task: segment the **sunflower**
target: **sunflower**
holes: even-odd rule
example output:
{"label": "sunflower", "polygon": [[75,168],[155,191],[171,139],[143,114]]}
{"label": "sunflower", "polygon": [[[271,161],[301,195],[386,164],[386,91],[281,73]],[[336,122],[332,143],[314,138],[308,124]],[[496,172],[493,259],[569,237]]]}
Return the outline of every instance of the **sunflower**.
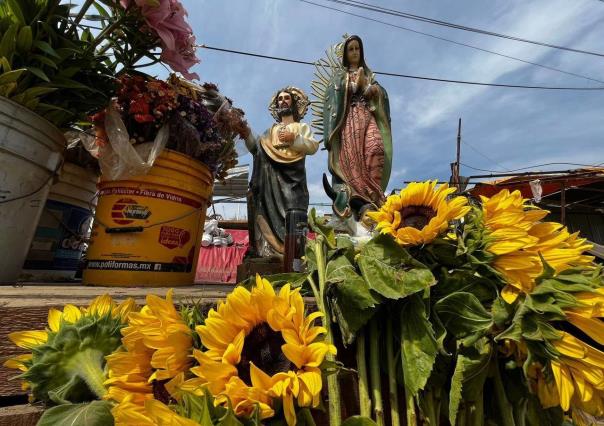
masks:
{"label": "sunflower", "polygon": [[455,192],[455,188],[450,188],[446,183],[436,188],[436,181],[428,181],[421,183],[411,183],[397,195],[392,195],[387,198],[386,202],[378,211],[366,213],[370,218],[377,222],[377,228],[382,234],[391,234],[400,245],[411,246],[425,244],[432,241],[447,230],[451,220],[462,218],[470,209],[465,197],[455,197],[449,200],[449,196]]}
{"label": "sunflower", "polygon": [[[558,354],[549,361],[550,368],[546,371],[537,362],[529,367],[529,377],[537,383],[536,392],[544,408],[559,406],[565,411],[572,411],[573,416],[578,418],[578,424],[582,424],[580,419],[588,415],[599,417],[604,415],[604,352],[584,342],[567,331],[558,331],[560,338],[549,341]],[[591,291],[583,291],[571,295],[578,302],[563,310],[566,319],[569,323],[588,337],[597,345],[604,345],[604,323],[599,319],[604,317],[604,288],[598,288]],[[568,325],[565,329],[572,330]]]}
{"label": "sunflower", "polygon": [[133,424],[119,419],[139,416],[144,419],[147,400],[155,399],[168,403],[176,392],[175,383],[183,382],[183,376],[192,363],[191,354],[193,343],[192,332],[175,307],[172,300],[173,290],[168,290],[165,300],[155,295],[147,295],[146,304],[139,313],[133,313],[129,316],[128,325],[122,329],[122,350],[114,353],[106,357],[107,361],[108,378],[104,383],[110,387],[105,399],[110,399],[120,403],[112,410],[117,424]]}
{"label": "sunflower", "polygon": [[239,286],[217,308],[210,311],[204,325],[195,328],[206,351],[194,351],[194,356],[200,365],[191,369],[197,377],[185,383],[182,387],[199,393],[204,386],[216,397],[216,403],[224,406],[231,405],[237,416],[250,416],[257,407],[261,420],[273,416],[273,399],[281,399],[286,420],[290,426],[296,423],[295,402],[301,407],[316,407],[319,403],[322,380],[320,367],[327,353],[336,353],[335,347],[323,341],[322,336],[327,332],[324,327],[314,325],[314,321],[324,314],[317,311],[305,317],[305,306],[298,289],[292,289],[288,283],[276,294],[272,286],[268,281],[257,276],[255,286],[251,291]]}
{"label": "sunflower", "polygon": [[557,273],[574,266],[590,264],[594,257],[583,255],[583,252],[591,247],[584,239],[578,238],[578,233],[570,234],[564,226],[555,222],[540,222],[549,212],[529,205],[527,200],[522,198],[520,191],[511,192],[503,190],[491,198],[481,196],[482,204],[482,223],[486,231],[485,250],[493,256],[492,265],[504,278],[507,284],[502,291],[502,297],[509,303],[514,302],[520,293],[529,293],[533,290],[536,278],[542,274],[544,269],[541,256]]}
{"label": "sunflower", "polygon": [[9,339],[18,346],[33,352],[14,357],[5,362],[6,367],[18,369],[23,372],[19,377],[24,380],[23,389],[32,388],[32,399],[46,401],[51,400],[58,403],[84,401],[103,396],[106,391],[103,385],[104,375],[103,371],[104,357],[119,346],[120,329],[124,326],[128,315],[136,308],[134,300],[129,299],[118,305],[112,299],[109,295],[103,295],[94,299],[88,307],[81,308],[68,304],[62,310],[50,309],[48,315],[48,328],[44,330],[22,331],[9,334]]}
{"label": "sunflower", "polygon": [[566,411],[577,408],[595,416],[600,417],[604,415],[604,353],[580,340],[568,333],[563,332],[561,339],[553,342],[554,347],[560,354],[559,360],[551,361],[551,366],[559,396],[561,408]]}

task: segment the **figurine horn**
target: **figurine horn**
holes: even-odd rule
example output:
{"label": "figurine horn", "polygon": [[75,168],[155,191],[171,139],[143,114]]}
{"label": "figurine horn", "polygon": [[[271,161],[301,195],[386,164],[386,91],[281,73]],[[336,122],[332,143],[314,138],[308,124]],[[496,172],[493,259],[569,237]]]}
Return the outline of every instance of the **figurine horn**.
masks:
{"label": "figurine horn", "polygon": [[330,199],[335,200],[337,194],[334,190],[329,181],[325,173],[323,173],[323,183],[324,189],[326,193],[330,198]]}

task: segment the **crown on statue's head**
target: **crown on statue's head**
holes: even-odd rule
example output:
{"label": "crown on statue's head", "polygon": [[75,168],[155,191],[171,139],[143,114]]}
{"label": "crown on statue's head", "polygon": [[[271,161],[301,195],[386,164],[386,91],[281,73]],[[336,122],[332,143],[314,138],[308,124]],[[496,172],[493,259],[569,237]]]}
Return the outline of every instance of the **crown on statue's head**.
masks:
{"label": "crown on statue's head", "polygon": [[342,41],[336,45],[335,50],[337,57],[341,59],[343,56],[344,52],[343,52],[345,41],[351,36],[347,33],[344,33],[342,37]]}

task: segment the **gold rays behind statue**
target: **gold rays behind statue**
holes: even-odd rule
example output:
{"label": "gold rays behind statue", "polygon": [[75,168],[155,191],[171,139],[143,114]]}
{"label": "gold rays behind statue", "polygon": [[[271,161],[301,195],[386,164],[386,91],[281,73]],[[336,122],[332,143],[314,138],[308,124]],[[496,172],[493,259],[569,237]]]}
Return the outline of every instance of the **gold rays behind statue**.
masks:
{"label": "gold rays behind statue", "polygon": [[344,34],[342,41],[332,46],[325,51],[325,56],[315,62],[315,77],[311,84],[313,100],[311,102],[311,109],[313,118],[311,124],[314,130],[314,134],[318,137],[323,136],[323,111],[327,88],[334,74],[338,71],[345,71],[342,62],[344,42],[349,38],[349,34]]}

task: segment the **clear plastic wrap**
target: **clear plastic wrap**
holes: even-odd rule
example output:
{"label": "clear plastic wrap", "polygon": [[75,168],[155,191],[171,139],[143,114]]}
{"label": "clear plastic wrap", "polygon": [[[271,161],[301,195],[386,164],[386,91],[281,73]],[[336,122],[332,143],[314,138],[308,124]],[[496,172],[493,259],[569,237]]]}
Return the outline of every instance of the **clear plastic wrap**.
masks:
{"label": "clear plastic wrap", "polygon": [[120,180],[133,176],[146,174],[153,165],[156,159],[165,147],[169,136],[169,128],[167,124],[161,127],[153,141],[134,146],[130,141],[130,137],[123,121],[112,103],[106,108],[103,133],[103,137],[99,137],[98,130],[96,136],[83,131],[79,136],[84,146],[98,161],[103,178],[110,180]]}

